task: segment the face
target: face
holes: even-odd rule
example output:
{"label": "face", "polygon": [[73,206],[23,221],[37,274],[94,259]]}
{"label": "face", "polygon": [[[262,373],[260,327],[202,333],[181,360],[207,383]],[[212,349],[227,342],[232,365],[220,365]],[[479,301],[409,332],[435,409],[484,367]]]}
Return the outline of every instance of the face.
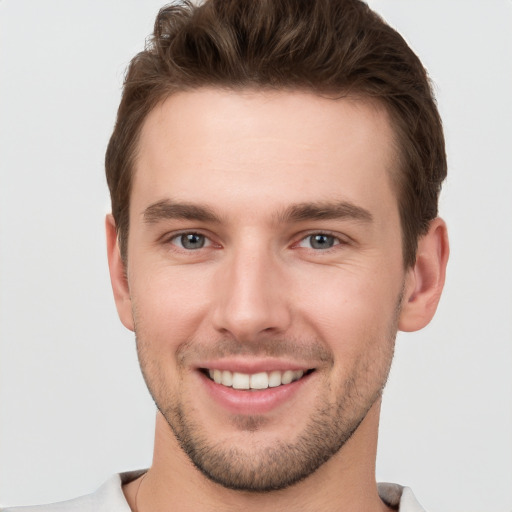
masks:
{"label": "face", "polygon": [[341,450],[379,398],[390,368],[406,273],[403,267],[399,213],[391,178],[395,168],[393,136],[385,109],[358,99],[328,99],[301,92],[236,92],[205,89],[174,95],[150,113],[142,130],[131,198],[127,269],[128,307],[120,310],[124,324],[135,330],[142,371],[155,402],[180,445],[203,474],[229,488],[259,491],[284,488],[306,477]]}

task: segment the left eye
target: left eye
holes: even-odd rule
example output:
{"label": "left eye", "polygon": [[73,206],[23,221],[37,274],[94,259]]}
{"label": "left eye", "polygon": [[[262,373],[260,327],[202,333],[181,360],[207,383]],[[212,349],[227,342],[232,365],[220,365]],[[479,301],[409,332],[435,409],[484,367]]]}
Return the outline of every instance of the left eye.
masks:
{"label": "left eye", "polygon": [[300,247],[311,248],[317,250],[324,250],[329,249],[336,245],[340,243],[340,240],[336,237],[332,235],[321,233],[317,233],[308,236],[301,240],[299,244]]}
{"label": "left eye", "polygon": [[195,250],[200,249],[211,244],[207,237],[199,233],[183,233],[176,236],[171,239],[171,242],[183,249],[188,250]]}

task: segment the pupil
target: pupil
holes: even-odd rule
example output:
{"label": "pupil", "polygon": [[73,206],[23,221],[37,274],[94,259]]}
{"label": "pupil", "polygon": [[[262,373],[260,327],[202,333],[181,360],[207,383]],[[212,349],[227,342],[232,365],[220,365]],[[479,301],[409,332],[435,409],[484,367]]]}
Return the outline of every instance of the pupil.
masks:
{"label": "pupil", "polygon": [[312,235],[311,238],[311,246],[315,249],[322,249],[331,248],[334,244],[334,237],[327,235]]}
{"label": "pupil", "polygon": [[181,235],[181,242],[183,247],[187,249],[198,249],[204,247],[204,237],[205,236],[193,233],[188,234]]}

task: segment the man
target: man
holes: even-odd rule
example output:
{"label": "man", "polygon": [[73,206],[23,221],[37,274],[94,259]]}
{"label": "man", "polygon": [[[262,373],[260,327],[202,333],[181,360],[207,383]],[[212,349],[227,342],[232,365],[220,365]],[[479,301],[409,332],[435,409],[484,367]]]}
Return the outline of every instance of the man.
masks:
{"label": "man", "polygon": [[446,226],[437,216],[437,199],[447,169],[441,124],[424,69],[402,38],[363,4],[357,0],[271,1],[210,0],[199,7],[187,5],[164,8],[157,16],[153,41],[130,64],[115,128],[106,154],[106,170],[113,211],[106,221],[109,266],[116,305],[123,325],[135,332],[142,372],[158,409],[153,464],[149,470],[114,477],[95,494],[66,503],[33,510],[107,510],[114,511],[207,510],[422,510],[409,489],[375,483],[375,463],[381,395],[389,372],[397,330],[412,331],[423,328],[434,315],[443,286],[448,253]]}

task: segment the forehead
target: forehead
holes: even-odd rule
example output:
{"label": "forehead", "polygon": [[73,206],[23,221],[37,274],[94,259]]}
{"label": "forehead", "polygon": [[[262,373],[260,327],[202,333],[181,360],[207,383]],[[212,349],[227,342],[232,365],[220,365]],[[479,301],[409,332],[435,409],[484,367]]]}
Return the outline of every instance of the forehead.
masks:
{"label": "forehead", "polygon": [[[385,108],[366,99],[352,98],[332,99],[305,92],[201,89],[174,94],[151,111],[142,127],[135,167],[132,195],[133,202],[165,199],[170,196],[186,201],[210,201],[222,197],[236,198],[237,194],[247,205],[252,201],[279,202],[279,193],[283,203],[294,201],[353,199],[350,195],[377,195],[382,192],[392,194],[390,177],[397,159],[392,128]],[[367,201],[376,201],[376,197],[367,197]]]}

